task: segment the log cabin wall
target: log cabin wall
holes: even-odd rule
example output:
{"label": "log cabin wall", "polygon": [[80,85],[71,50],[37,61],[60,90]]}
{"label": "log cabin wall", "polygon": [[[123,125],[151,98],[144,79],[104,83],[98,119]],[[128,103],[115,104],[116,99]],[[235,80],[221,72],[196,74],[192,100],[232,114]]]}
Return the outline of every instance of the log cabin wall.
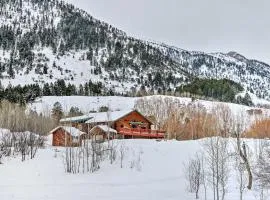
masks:
{"label": "log cabin wall", "polygon": [[[71,143],[72,139],[69,133],[66,134],[64,130],[61,128],[57,129],[53,134],[53,140],[52,145],[55,146],[65,146],[66,143],[68,147],[69,146],[70,146],[72,142]],[[65,136],[67,137],[67,141],[65,140]]]}
{"label": "log cabin wall", "polygon": [[[118,120],[114,123],[114,127],[119,133],[119,129],[124,128],[134,128],[130,124],[130,122],[141,122],[145,124],[144,128],[149,129],[151,128],[151,123],[143,116],[137,112],[135,111],[134,111],[129,114]],[[138,127],[140,126],[136,127],[136,128],[140,128]]]}
{"label": "log cabin wall", "polygon": [[78,125],[78,129],[83,132],[88,133],[88,124],[82,123]]}
{"label": "log cabin wall", "polygon": [[107,139],[107,135],[104,131],[99,128],[96,128],[94,132],[92,134],[92,138],[97,141],[102,140],[103,140],[103,141]]}

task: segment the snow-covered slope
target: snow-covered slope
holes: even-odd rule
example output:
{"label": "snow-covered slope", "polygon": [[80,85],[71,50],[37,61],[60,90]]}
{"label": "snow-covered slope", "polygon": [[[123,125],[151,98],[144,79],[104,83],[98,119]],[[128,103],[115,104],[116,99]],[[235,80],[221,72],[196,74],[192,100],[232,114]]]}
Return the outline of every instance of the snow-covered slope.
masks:
{"label": "snow-covered slope", "polygon": [[[175,105],[187,105],[191,103],[195,104],[199,104],[203,106],[208,112],[212,112],[215,107],[219,106],[223,106],[228,107],[235,118],[235,120],[240,120],[248,126],[257,119],[262,118],[270,117],[270,110],[261,108],[254,108],[238,104],[221,102],[213,101],[197,100],[193,102],[191,98],[175,97],[171,96],[155,95],[154,96],[140,97],[132,97],[110,96],[93,96],[89,97],[83,96],[47,96],[37,99],[34,103],[28,104],[28,108],[33,110],[39,113],[42,113],[46,115],[50,115],[53,107],[54,103],[59,102],[62,106],[64,112],[68,113],[71,107],[78,107],[82,112],[87,113],[93,111],[98,111],[100,107],[105,106],[109,107],[113,111],[134,109],[136,102],[141,99],[145,99],[146,101],[153,102],[157,101],[162,102],[168,101],[174,102]],[[253,109],[257,109],[261,110],[261,115],[249,115],[247,111]],[[258,99],[254,99],[256,102],[270,105],[269,101],[265,101]],[[152,115],[144,110],[139,111],[147,115]]]}
{"label": "snow-covered slope", "polygon": [[[72,200],[76,199],[85,200],[91,199],[108,200],[117,200],[121,199],[126,200],[177,200],[181,199],[186,200],[192,200],[196,197],[187,191],[187,183],[185,179],[185,172],[183,169],[183,164],[198,151],[202,151],[203,140],[195,141],[164,141],[158,142],[154,140],[125,140],[116,142],[123,144],[128,148],[126,156],[124,160],[123,168],[120,168],[120,162],[119,157],[113,165],[108,162],[102,162],[100,170],[94,173],[78,174],[67,174],[64,172],[63,159],[63,149],[59,148],[57,152],[51,146],[45,149],[39,150],[35,159],[21,162],[19,158],[13,158],[4,162],[0,167],[0,198],[4,200],[16,199],[25,200],[34,200],[38,199],[55,200]],[[230,167],[231,171],[227,188],[227,192],[226,199],[235,200],[239,199],[239,194],[238,187],[232,160]],[[250,191],[245,190],[243,199],[248,200],[254,200],[258,199],[258,192],[254,189]],[[207,187],[207,200],[213,200],[212,196],[211,187]],[[132,168],[130,163],[137,159],[137,154],[140,154],[140,162]],[[247,143],[251,149],[256,146],[256,141],[250,140]],[[204,195],[201,187],[200,194],[202,200]]]}
{"label": "snow-covered slope", "polygon": [[255,60],[246,58],[242,55],[236,52],[222,53],[212,53],[198,52],[188,51],[175,47],[170,46],[163,44],[153,44],[158,48],[159,48],[171,58],[175,61],[182,64],[187,71],[191,74],[197,77],[206,78],[213,78],[218,79],[225,78],[236,82],[241,84],[246,90],[253,93],[257,96],[262,98],[269,99],[270,94],[268,89],[270,86],[270,67],[268,64]]}
{"label": "snow-covered slope", "polygon": [[62,79],[77,86],[90,80],[94,82],[101,82],[108,89],[121,93],[131,92],[133,94],[142,89],[153,91],[167,91],[175,88],[190,81],[192,77],[215,78],[227,78],[241,84],[246,90],[261,98],[270,99],[270,67],[265,63],[247,58],[235,52],[223,53],[209,53],[188,51],[161,43],[145,41],[130,37],[124,32],[94,18],[82,10],[76,8],[72,5],[56,0],[2,0],[0,6],[0,74],[1,82],[5,87],[10,83],[14,85],[36,83],[41,85]]}
{"label": "snow-covered slope", "polygon": [[68,112],[69,111],[71,107],[78,107],[82,112],[87,113],[91,111],[98,111],[99,107],[106,106],[110,108],[110,109],[114,111],[121,110],[128,110],[132,109],[137,98],[128,97],[114,96],[89,96],[91,97],[85,96],[45,96],[43,97],[35,100],[35,102],[28,104],[29,108],[38,112],[38,113],[42,113],[46,114],[50,113],[50,112],[53,107],[54,103],[59,102],[62,106],[64,112]]}
{"label": "snow-covered slope", "polygon": [[56,0],[49,1],[33,0],[16,0],[8,1],[4,0],[0,5],[0,35],[2,39],[0,41],[0,76],[2,79],[2,85],[7,86],[10,82],[12,85],[36,83],[42,84],[53,82],[59,79],[63,79],[78,86],[90,80],[94,82],[102,82],[108,88],[112,88],[119,92],[125,91],[129,91],[132,87],[139,88],[143,80],[147,78],[147,74],[157,72],[157,68],[162,68],[165,75],[173,69],[179,76],[183,78],[183,74],[172,61],[164,55],[158,49],[145,44],[141,41],[127,36],[124,32],[117,29],[108,24],[95,19],[84,11],[76,8],[72,5]]}

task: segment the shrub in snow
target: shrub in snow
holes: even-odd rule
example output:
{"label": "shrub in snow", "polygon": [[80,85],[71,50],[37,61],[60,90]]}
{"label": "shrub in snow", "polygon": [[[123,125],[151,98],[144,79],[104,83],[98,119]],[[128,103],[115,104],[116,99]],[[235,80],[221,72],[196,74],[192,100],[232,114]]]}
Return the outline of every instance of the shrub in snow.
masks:
{"label": "shrub in snow", "polygon": [[44,145],[45,138],[42,136],[29,132],[21,132],[13,133],[7,130],[6,130],[1,134],[0,143],[0,158],[4,157],[2,156],[8,157],[12,155],[21,155],[21,160],[25,162],[26,156],[29,156],[31,160],[32,159],[36,156],[38,149],[43,147]]}

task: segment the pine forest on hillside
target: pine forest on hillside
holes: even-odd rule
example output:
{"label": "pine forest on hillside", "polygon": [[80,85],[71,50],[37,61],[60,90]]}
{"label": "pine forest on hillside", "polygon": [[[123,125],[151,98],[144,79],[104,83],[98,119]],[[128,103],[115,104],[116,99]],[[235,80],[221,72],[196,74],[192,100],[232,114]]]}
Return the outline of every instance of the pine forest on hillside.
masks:
{"label": "pine forest on hillside", "polygon": [[[2,91],[20,85],[29,88],[40,86],[39,90],[45,92],[30,94],[28,89],[18,88],[16,96],[27,97],[21,101],[28,102],[27,96],[58,95],[50,84],[57,85],[56,81],[63,80],[68,90],[60,94],[85,95],[119,95],[138,96],[150,94],[167,94],[176,95],[177,88],[190,84],[194,78],[206,78],[219,80],[227,79],[241,85],[246,92],[253,93],[259,98],[268,99],[270,95],[268,88],[270,81],[269,65],[255,60],[250,60],[235,52],[223,53],[205,53],[188,51],[162,44],[140,40],[129,36],[124,32],[104,22],[97,20],[84,11],[62,1],[54,0],[2,0],[0,4],[0,78]],[[230,102],[237,100],[230,98]]]}

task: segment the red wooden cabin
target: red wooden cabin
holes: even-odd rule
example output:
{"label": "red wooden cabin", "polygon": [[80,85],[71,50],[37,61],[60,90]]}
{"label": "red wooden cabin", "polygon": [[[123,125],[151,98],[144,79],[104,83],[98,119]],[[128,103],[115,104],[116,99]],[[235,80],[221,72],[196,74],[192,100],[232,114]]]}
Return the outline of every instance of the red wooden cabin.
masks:
{"label": "red wooden cabin", "polygon": [[126,139],[131,138],[140,138],[157,139],[164,138],[165,132],[158,130],[152,130],[151,127],[153,124],[149,119],[136,110],[128,110],[126,111],[103,112],[93,113],[89,113],[85,115],[81,116],[68,118],[59,120],[61,124],[62,124],[74,127],[82,131],[87,133],[87,137],[85,134],[83,138],[91,138],[94,136],[99,138],[103,137],[104,138],[110,138],[111,136],[106,135],[106,131],[109,135],[113,130],[107,131],[102,130],[100,127],[95,127],[101,125],[105,125],[112,129],[116,132],[115,138],[122,138]]}
{"label": "red wooden cabin", "polygon": [[116,131],[119,138],[119,136],[125,139],[134,138],[160,139],[164,138],[165,134],[165,132],[164,131],[156,130],[151,130],[151,127],[153,124],[149,119],[136,110],[130,110],[128,111],[119,111],[111,112],[93,113],[91,114],[92,118],[85,122],[86,123],[92,128],[98,125],[107,125]]}
{"label": "red wooden cabin", "polygon": [[81,144],[81,135],[85,134],[85,133],[73,127],[64,126],[61,126],[57,127],[50,132],[52,135],[52,146],[80,146]]}

